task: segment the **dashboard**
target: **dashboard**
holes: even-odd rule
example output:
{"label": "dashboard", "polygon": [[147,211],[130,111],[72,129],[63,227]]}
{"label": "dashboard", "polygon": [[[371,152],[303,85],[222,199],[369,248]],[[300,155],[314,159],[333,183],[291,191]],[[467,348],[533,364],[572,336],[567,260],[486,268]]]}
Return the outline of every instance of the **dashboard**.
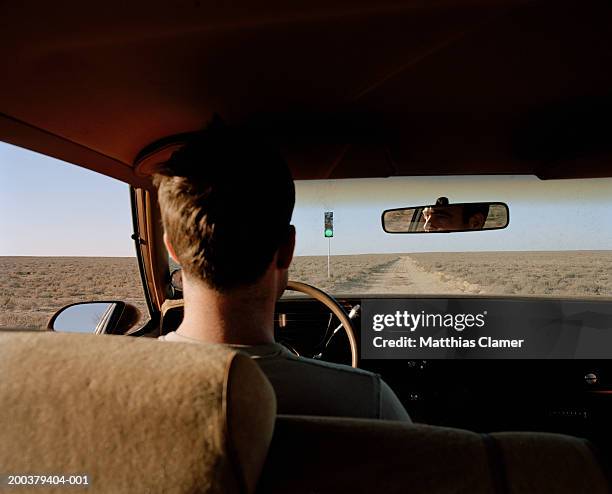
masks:
{"label": "dashboard", "polygon": [[[505,430],[526,430],[558,432],[586,437],[598,442],[610,435],[607,418],[612,410],[612,361],[605,359],[504,359],[370,359],[360,358],[358,367],[380,374],[396,393],[414,421],[444,426],[465,428],[482,432]],[[340,323],[324,305],[310,298],[298,296],[281,299],[277,304],[275,320],[276,339],[300,355],[350,365],[350,350],[345,332],[340,330],[329,340],[329,344],[322,352],[321,344]],[[378,298],[365,296],[336,297],[347,313],[354,307]],[[602,306],[609,313],[610,302],[587,302],[585,313],[601,313]],[[353,321],[356,339],[361,343],[360,317],[359,312]],[[539,299],[538,303],[547,311],[547,304],[564,303],[555,299]],[[606,329],[612,333],[612,324]],[[609,318],[604,320],[604,324],[609,324]]]}

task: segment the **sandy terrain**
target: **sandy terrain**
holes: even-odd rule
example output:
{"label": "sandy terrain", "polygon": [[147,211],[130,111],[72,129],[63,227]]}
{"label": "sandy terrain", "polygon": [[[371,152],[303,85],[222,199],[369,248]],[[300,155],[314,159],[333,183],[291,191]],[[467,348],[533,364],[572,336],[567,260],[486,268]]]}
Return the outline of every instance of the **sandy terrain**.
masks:
{"label": "sandy terrain", "polygon": [[531,252],[438,253],[410,254],[426,271],[434,273],[444,282],[451,285],[460,285],[466,281],[473,285],[469,290],[475,293],[503,295],[528,295],[607,297],[612,297],[612,251]]}
{"label": "sandy terrain", "polygon": [[314,285],[322,289],[337,293],[344,292],[344,290],[355,292],[351,287],[363,286],[364,281],[368,280],[371,274],[384,270],[396,262],[399,256],[395,254],[383,254],[379,255],[343,255],[333,256],[331,262],[331,277],[327,278],[327,256],[305,256],[295,257],[289,273],[289,279],[300,281]]}
{"label": "sandy terrain", "polygon": [[339,294],[361,293],[400,294],[463,294],[548,296],[571,297],[579,296],[594,297],[612,297],[612,251],[573,251],[569,252],[493,252],[471,253],[420,253],[350,256],[332,256],[332,279],[327,279],[326,256],[296,258],[290,274],[290,278],[309,283]]}
{"label": "sandy terrain", "polygon": [[372,271],[367,278],[355,282],[342,284],[338,292],[347,293],[398,294],[431,293],[445,293],[449,294],[478,293],[478,287],[467,282],[458,283],[443,281],[441,277],[427,271],[411,256],[406,255],[400,257],[391,264]]}
{"label": "sandy terrain", "polygon": [[52,257],[0,257],[0,271],[3,277],[0,287],[0,327],[37,328],[45,327],[50,317],[63,306],[80,301],[109,300],[120,300],[134,304],[146,315],[146,305],[141,285],[136,258]]}
{"label": "sandy terrain", "polygon": [[[392,294],[465,294],[575,297],[612,297],[612,251],[578,251],[574,252],[514,252],[393,254],[332,256],[331,277],[327,277],[327,256],[312,256],[296,257],[290,271],[290,278],[311,284],[335,294],[356,294],[369,293]],[[122,300],[136,305],[146,315],[145,303],[135,258],[0,257],[0,267],[3,277],[0,286],[0,327],[43,328],[55,311],[65,305],[81,301],[104,300]]]}

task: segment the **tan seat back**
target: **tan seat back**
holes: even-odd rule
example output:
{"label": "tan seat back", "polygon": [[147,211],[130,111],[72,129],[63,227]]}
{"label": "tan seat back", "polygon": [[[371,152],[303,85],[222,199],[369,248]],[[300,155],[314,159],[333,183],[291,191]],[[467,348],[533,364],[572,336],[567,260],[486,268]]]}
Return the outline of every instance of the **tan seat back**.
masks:
{"label": "tan seat back", "polygon": [[538,492],[571,493],[608,493],[610,489],[602,470],[585,441],[562,435],[530,433],[506,433],[485,435],[457,429],[393,422],[351,419],[279,416],[267,463],[262,476],[259,493],[325,493],[348,492],[353,494],[378,492],[387,494],[454,493],[533,493]]}
{"label": "tan seat back", "polygon": [[[119,336],[103,336],[72,334],[0,332],[0,462],[3,472],[22,473],[86,474],[93,492],[253,492],[272,436],[276,407],[274,393],[267,379],[251,359],[219,345],[193,345]],[[66,490],[60,484],[56,491]]]}

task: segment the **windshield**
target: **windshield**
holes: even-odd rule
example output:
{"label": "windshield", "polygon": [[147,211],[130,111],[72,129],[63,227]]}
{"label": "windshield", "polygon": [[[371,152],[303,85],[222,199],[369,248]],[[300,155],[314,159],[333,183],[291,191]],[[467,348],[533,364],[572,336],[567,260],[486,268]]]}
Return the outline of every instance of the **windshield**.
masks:
{"label": "windshield", "polygon": [[[612,179],[592,179],[543,181],[531,176],[464,176],[460,177],[410,177],[400,178],[311,181],[296,181],[296,207],[292,218],[297,230],[296,254],[290,273],[290,279],[311,284],[337,295],[368,294],[408,295],[430,294],[543,296],[566,297],[612,297],[612,203]],[[434,235],[386,234],[381,225],[381,213],[387,209],[434,204],[439,196],[447,197],[452,203],[498,201],[508,204],[510,221],[508,227],[501,230],[442,233]]]}

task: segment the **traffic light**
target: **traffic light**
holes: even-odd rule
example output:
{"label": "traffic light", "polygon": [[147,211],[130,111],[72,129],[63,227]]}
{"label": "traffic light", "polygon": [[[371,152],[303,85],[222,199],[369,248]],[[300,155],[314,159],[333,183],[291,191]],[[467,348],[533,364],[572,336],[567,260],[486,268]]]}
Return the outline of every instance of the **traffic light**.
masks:
{"label": "traffic light", "polygon": [[325,212],[324,215],[324,237],[326,238],[330,238],[334,236],[333,227],[333,212]]}

